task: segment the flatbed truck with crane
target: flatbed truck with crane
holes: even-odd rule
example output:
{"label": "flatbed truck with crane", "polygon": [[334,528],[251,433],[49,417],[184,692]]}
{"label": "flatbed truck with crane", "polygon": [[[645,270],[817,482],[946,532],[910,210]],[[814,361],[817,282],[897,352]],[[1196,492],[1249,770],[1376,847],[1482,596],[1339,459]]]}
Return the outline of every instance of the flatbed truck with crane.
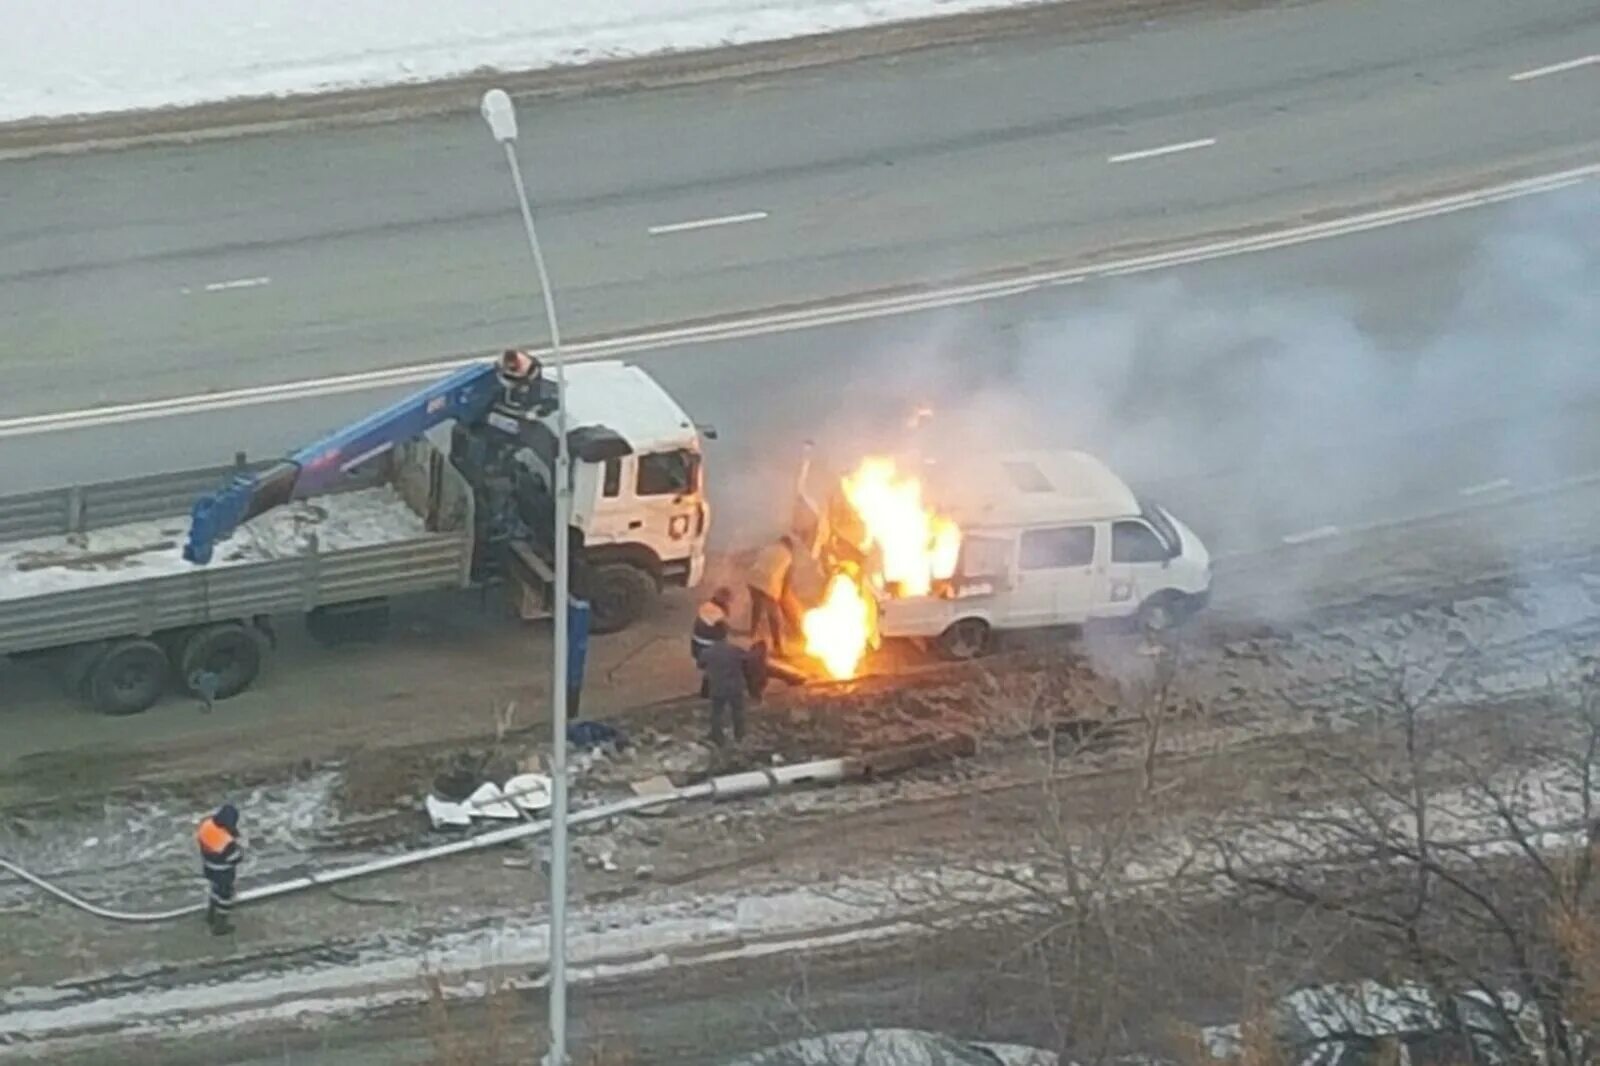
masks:
{"label": "flatbed truck with crane", "polygon": [[273,619],[303,614],[313,638],[329,643],[382,629],[389,599],[402,595],[491,584],[509,589],[522,619],[546,618],[552,610],[556,403],[565,403],[572,468],[572,588],[590,604],[591,630],[610,634],[633,624],[665,587],[693,587],[702,577],[711,514],[704,486],[701,427],[640,367],[611,360],[567,367],[564,397],[527,352],[507,351],[501,358],[464,367],[380,411],[280,459],[73,486],[0,498],[0,657],[46,661],[71,691],[105,714],[144,712],[174,686],[208,699],[225,699],[251,686],[273,644]]}

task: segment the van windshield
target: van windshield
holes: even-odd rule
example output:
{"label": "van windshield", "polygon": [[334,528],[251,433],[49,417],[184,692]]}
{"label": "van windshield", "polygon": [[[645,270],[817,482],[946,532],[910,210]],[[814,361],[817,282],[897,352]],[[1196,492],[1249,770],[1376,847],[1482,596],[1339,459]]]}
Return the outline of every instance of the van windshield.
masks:
{"label": "van windshield", "polygon": [[1182,541],[1177,529],[1161,507],[1147,500],[1139,500],[1141,516],[1153,527],[1164,542],[1172,555],[1176,556],[1182,553]]}

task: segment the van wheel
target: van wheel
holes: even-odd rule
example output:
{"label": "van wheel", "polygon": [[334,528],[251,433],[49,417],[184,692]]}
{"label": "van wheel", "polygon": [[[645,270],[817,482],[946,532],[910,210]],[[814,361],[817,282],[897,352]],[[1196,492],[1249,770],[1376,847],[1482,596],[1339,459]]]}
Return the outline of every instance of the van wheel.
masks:
{"label": "van wheel", "polygon": [[623,563],[597,566],[590,571],[585,582],[590,609],[590,628],[594,634],[609,634],[625,629],[641,618],[656,593],[656,584],[649,574],[635,566]]}
{"label": "van wheel", "polygon": [[189,692],[198,695],[196,680],[201,673],[210,673],[216,677],[215,699],[227,699],[249,687],[259,674],[262,661],[261,642],[256,633],[242,623],[224,623],[203,628],[192,633],[185,641],[177,663],[182,681]]}
{"label": "van wheel", "polygon": [[169,672],[168,658],[160,645],[151,640],[128,640],[113,645],[91,671],[87,680],[87,693],[94,707],[102,713],[113,716],[122,716],[140,713],[152,706],[164,693]]}
{"label": "van wheel", "polygon": [[969,660],[982,655],[989,647],[992,637],[991,629],[984,620],[976,618],[967,618],[953,623],[935,640],[935,649],[942,658],[953,660]]}

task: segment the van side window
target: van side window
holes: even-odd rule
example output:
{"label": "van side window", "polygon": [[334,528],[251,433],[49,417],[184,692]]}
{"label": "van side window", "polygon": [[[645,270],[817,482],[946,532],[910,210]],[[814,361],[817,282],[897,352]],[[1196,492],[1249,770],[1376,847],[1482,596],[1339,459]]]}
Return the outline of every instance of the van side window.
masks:
{"label": "van side window", "polygon": [[1165,545],[1151,528],[1142,522],[1126,520],[1114,522],[1112,529],[1112,562],[1117,563],[1157,563],[1167,561],[1169,554]]}
{"label": "van side window", "polygon": [[959,572],[964,577],[997,577],[1005,575],[1009,570],[1013,540],[989,537],[969,536],[962,539]]}
{"label": "van side window", "polygon": [[603,484],[602,488],[603,496],[607,498],[614,498],[620,496],[621,462],[620,458],[612,458],[605,462],[603,470]]}
{"label": "van side window", "polygon": [[1024,570],[1052,569],[1088,566],[1093,562],[1094,554],[1095,532],[1092,525],[1028,531],[1022,535],[1019,567]]}
{"label": "van side window", "polygon": [[696,456],[687,450],[645,454],[638,457],[638,470],[636,482],[636,493],[640,497],[684,494],[693,491],[695,486]]}

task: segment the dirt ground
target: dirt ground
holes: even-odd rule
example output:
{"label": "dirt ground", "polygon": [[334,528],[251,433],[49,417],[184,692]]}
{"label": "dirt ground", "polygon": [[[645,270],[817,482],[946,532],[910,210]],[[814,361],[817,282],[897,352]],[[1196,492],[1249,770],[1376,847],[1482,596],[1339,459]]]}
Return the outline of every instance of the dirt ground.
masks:
{"label": "dirt ground", "polygon": [[[575,832],[575,912],[605,924],[713,899],[759,899],[800,886],[893,876],[898,867],[1006,858],[1037,828],[1042,775],[1084,828],[1116,815],[1129,791],[1158,773],[1173,819],[1238,805],[1305,799],[1297,739],[1309,734],[1350,743],[1398,683],[1428,685],[1441,703],[1504,716],[1547,688],[1600,633],[1600,559],[1585,540],[1600,507],[1600,491],[1536,503],[1547,535],[1535,559],[1512,555],[1482,533],[1507,517],[1495,507],[1283,557],[1238,559],[1219,565],[1217,606],[1160,655],[1140,635],[1108,631],[1021,641],[976,664],[885,663],[886,672],[849,684],[772,689],[752,714],[752,737],[732,755],[709,749],[676,614],[663,615],[648,634],[604,650],[586,711],[625,730],[625,749],[575,755],[575,805],[629,796],[631,783],[660,774],[686,784],[714,773],[838,755],[874,760],[910,748],[938,747],[943,758],[904,769],[890,761],[869,781],[607,822]],[[103,904],[143,910],[190,901],[196,888],[189,839],[195,814],[226,794],[244,808],[251,856],[246,883],[258,884],[441,841],[418,807],[442,776],[465,769],[494,779],[547,757],[539,721],[518,711],[498,737],[495,716],[511,700],[537,707],[527,648],[543,639],[482,612],[454,628],[419,610],[393,643],[335,656],[306,647],[295,676],[335,679],[330,689],[265,687],[259,708],[220,708],[209,719],[182,705],[151,712],[160,727],[126,739],[66,730],[59,746],[23,728],[34,750],[8,762],[0,779],[0,853]],[[30,887],[0,880],[0,1030],[41,1010],[102,1009],[266,979],[324,982],[375,958],[426,957],[452,938],[536,915],[545,895],[538,844],[477,853],[243,912],[238,936],[218,943],[195,924],[113,927],[42,899]],[[169,1047],[158,1026],[106,1030]],[[1147,751],[1149,721],[1162,723],[1157,743]],[[1298,583],[1289,606],[1284,574]],[[1355,585],[1383,592],[1350,598]]]}

